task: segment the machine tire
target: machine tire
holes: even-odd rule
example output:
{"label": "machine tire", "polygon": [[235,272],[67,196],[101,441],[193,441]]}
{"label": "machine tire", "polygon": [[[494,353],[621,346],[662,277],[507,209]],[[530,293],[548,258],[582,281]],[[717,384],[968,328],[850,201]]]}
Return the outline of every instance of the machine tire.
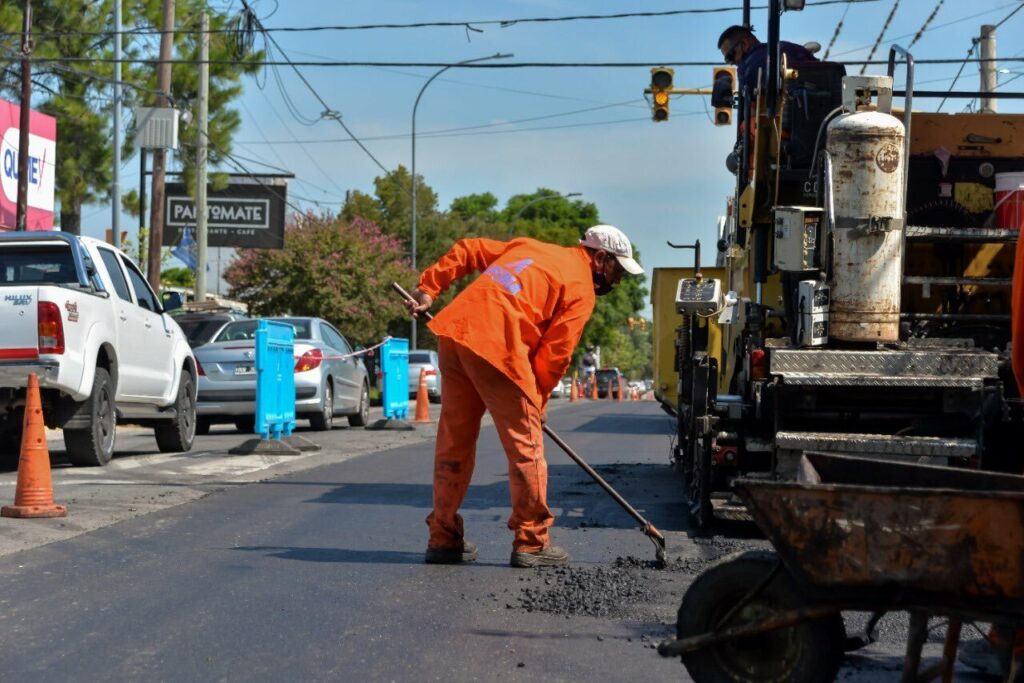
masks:
{"label": "machine tire", "polygon": [[[841,615],[837,613],[820,619],[799,623],[793,626],[704,648],[684,655],[683,663],[694,680],[703,683],[769,682],[814,683],[834,680],[843,654],[845,631]],[[772,571],[778,559],[774,552],[767,551],[743,551],[722,559],[700,574],[686,591],[678,612],[677,637],[681,639],[712,632],[723,617]],[[783,566],[774,577],[731,621],[732,625],[765,619],[778,612],[799,608],[806,605],[799,586]]]}
{"label": "machine tire", "polygon": [[712,483],[711,462],[711,436],[704,436],[698,440],[698,444],[694,449],[694,460],[692,470],[687,478],[688,487],[687,491],[691,521],[698,528],[705,531],[711,528],[714,521],[714,513],[711,498]]}
{"label": "machine tire", "polygon": [[332,429],[333,425],[334,412],[333,405],[333,391],[331,378],[327,378],[322,395],[322,399],[319,412],[309,415],[310,428],[314,431],[328,431]]}
{"label": "machine tire", "polygon": [[67,455],[71,463],[76,466],[104,466],[112,459],[116,437],[116,416],[114,400],[114,389],[109,373],[103,367],[96,367],[91,394],[85,403],[90,417],[90,426],[84,429],[64,429],[63,433]]}
{"label": "machine tire", "polygon": [[369,420],[369,410],[370,406],[369,391],[367,384],[364,382],[361,389],[360,399],[357,413],[348,416],[349,425],[355,427],[361,427],[366,425]]}
{"label": "machine tire", "polygon": [[175,417],[171,420],[154,426],[154,435],[160,452],[185,452],[190,450],[193,444],[197,429],[195,400],[194,393],[194,382],[190,372],[184,371],[179,382],[178,394],[175,403]]}

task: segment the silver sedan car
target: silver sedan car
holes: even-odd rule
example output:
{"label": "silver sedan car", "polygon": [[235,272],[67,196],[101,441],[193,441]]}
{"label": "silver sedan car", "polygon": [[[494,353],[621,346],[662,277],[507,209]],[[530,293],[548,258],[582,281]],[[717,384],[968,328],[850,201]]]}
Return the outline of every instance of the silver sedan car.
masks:
{"label": "silver sedan car", "polygon": [[[346,415],[351,426],[363,426],[369,421],[369,386],[366,367],[361,357],[350,357],[353,348],[341,333],[324,319],[304,317],[277,317],[266,319],[292,325],[295,331],[295,367],[296,419],[309,419],[311,429],[319,431],[332,429],[335,416]],[[208,433],[211,423],[233,423],[240,432],[253,432],[255,420],[255,336],[258,320],[241,320],[228,323],[211,342],[194,350],[198,368],[197,433]]]}

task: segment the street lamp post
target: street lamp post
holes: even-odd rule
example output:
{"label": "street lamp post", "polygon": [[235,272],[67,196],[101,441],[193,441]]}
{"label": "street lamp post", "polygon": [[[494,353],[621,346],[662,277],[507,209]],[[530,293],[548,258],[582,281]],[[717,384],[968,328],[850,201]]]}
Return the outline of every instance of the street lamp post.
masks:
{"label": "street lamp post", "polygon": [[[453,67],[495,59],[512,58],[514,54],[506,54],[498,53],[490,56],[466,60],[443,67],[431,76],[424,84],[420,90],[415,101],[412,113],[411,156],[411,178],[412,200],[411,233],[411,257],[412,267],[415,272],[417,265],[416,259],[417,251],[417,223],[416,162],[416,114],[419,102],[424,92],[431,82],[447,70]],[[417,319],[413,318],[411,324],[410,349],[417,349]]]}
{"label": "street lamp post", "polygon": [[581,196],[582,193],[578,192],[571,192],[564,194],[548,194],[538,197],[537,197],[523,205],[513,218],[511,222],[513,224],[509,230],[509,238],[512,237],[514,229],[514,224],[521,216],[527,207],[542,201],[555,198],[567,198]]}

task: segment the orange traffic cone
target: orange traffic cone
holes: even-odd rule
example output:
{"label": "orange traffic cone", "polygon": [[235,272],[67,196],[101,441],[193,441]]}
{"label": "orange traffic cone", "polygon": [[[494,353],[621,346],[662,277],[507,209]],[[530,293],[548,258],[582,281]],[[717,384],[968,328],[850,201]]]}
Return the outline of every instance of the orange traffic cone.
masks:
{"label": "orange traffic cone", "polygon": [[618,393],[617,400],[621,402],[624,400],[624,381],[620,376],[618,383]]}
{"label": "orange traffic cone", "polygon": [[570,384],[571,384],[570,388],[569,399],[570,402],[574,402],[578,399],[577,388],[577,384],[574,378]]}
{"label": "orange traffic cone", "polygon": [[420,372],[416,398],[416,409],[414,423],[427,423],[431,422],[429,411],[429,400],[426,379],[426,368],[421,368]]}
{"label": "orange traffic cone", "polygon": [[596,377],[592,377],[591,382],[591,393],[590,397],[593,401],[598,399],[598,391]]}
{"label": "orange traffic cone", "polygon": [[41,405],[40,391],[37,374],[29,374],[16,491],[14,505],[0,507],[0,516],[18,518],[40,518],[63,517],[68,513],[66,507],[54,504],[50,464]]}

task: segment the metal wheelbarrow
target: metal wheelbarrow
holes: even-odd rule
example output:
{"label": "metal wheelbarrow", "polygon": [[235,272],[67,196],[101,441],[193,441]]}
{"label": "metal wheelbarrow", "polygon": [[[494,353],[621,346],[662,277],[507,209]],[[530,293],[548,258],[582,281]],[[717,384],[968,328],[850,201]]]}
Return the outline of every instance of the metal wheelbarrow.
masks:
{"label": "metal wheelbarrow", "polygon": [[[723,559],[702,573],[686,591],[678,615],[677,638],[660,643],[659,654],[680,657],[695,681],[829,681],[835,678],[844,650],[855,648],[846,636],[841,614],[845,610],[875,612],[876,618],[887,611],[905,610],[911,614],[902,681],[951,680],[962,621],[988,621],[1013,629],[1024,628],[1024,477],[854,457],[809,453],[802,458],[800,480],[793,482],[738,481],[733,485],[755,521],[774,546],[776,552],[748,551]],[[929,616],[949,618],[942,660],[936,665],[920,672],[921,649],[927,637]],[[1015,663],[1007,662],[1007,680],[1013,680]]]}

